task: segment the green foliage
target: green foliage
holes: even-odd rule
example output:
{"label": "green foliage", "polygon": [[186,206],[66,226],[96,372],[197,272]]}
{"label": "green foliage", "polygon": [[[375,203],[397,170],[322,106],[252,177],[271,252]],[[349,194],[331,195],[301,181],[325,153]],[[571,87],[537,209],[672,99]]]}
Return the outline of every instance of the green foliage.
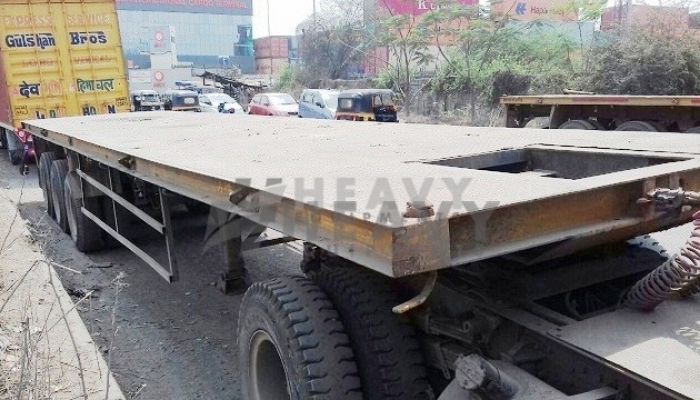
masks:
{"label": "green foliage", "polygon": [[684,37],[678,37],[649,30],[626,32],[614,32],[601,39],[590,52],[589,71],[582,75],[581,88],[599,93],[616,94],[679,95],[699,94],[700,90],[700,47],[695,39]]}
{"label": "green foliage", "polygon": [[292,91],[297,84],[298,75],[298,71],[296,67],[289,65],[288,64],[281,72],[276,82],[275,86],[277,90],[282,91]]}

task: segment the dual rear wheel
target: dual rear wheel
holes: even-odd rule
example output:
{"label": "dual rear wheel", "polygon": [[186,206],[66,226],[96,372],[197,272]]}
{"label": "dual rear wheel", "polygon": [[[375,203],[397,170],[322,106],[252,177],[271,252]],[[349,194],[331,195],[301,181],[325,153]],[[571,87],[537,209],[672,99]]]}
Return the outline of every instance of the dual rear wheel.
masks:
{"label": "dual rear wheel", "polygon": [[254,284],[246,293],[240,311],[238,339],[244,397],[252,400],[275,399],[304,400],[308,399],[427,400],[436,398],[428,382],[425,361],[415,329],[408,320],[392,314],[391,307],[400,302],[388,281],[372,272],[361,268],[341,267],[323,267],[306,277],[287,277]]}
{"label": "dual rear wheel", "polygon": [[[661,132],[666,131],[665,127],[660,123],[653,121],[643,121],[633,120],[623,122],[614,129],[617,131],[630,131],[653,132]],[[569,120],[560,125],[558,129],[596,130],[606,130],[604,125],[595,119],[572,119],[574,120]],[[686,131],[688,133],[700,133],[700,126]]]}
{"label": "dual rear wheel", "polygon": [[69,234],[79,251],[87,253],[101,249],[104,245],[103,235],[99,227],[80,210],[84,206],[90,210],[100,209],[99,198],[85,198],[84,203],[79,178],[76,172],[69,171],[68,160],[58,158],[55,152],[43,152],[39,161],[39,183],[43,193],[47,214],[56,221],[61,230]]}

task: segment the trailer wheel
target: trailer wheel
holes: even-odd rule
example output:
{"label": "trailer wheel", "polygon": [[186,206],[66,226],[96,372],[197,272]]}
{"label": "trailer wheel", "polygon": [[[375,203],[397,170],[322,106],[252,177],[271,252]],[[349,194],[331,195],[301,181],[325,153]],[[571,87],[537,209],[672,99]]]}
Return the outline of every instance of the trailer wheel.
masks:
{"label": "trailer wheel", "polygon": [[653,123],[645,121],[626,121],[619,125],[616,129],[618,131],[641,131],[654,132],[661,131],[660,126],[657,126]]}
{"label": "trailer wheel", "polygon": [[427,378],[426,362],[415,329],[406,316],[393,314],[392,307],[402,302],[386,278],[375,273],[359,268],[323,266],[310,272],[311,277],[329,296],[338,310],[349,334],[360,372],[365,399],[369,400],[390,399],[413,400],[435,398]]}
{"label": "trailer wheel", "polygon": [[22,160],[24,152],[23,146],[17,139],[11,131],[5,130],[2,134],[4,137],[4,146],[7,150],[9,159],[12,165],[18,165]]}
{"label": "trailer wheel", "polygon": [[39,165],[39,183],[42,190],[43,196],[47,210],[48,215],[52,218],[54,217],[54,211],[49,182],[50,182],[50,171],[52,163],[57,159],[55,152],[45,152],[41,154]]}
{"label": "trailer wheel", "polygon": [[587,120],[581,120],[577,119],[575,120],[568,120],[558,127],[558,129],[568,129],[589,130],[597,130],[597,127],[591,122]]}
{"label": "trailer wheel", "polygon": [[302,277],[282,277],[254,284],[247,291],[242,301],[239,320],[238,336],[243,398],[253,400],[297,400],[318,399],[339,400],[343,399],[362,400],[360,381],[349,340],[338,314],[331,302],[321,289],[309,279]]}
{"label": "trailer wheel", "polygon": [[54,219],[62,230],[67,233],[69,232],[68,222],[66,216],[66,207],[64,195],[64,183],[68,170],[68,161],[64,159],[56,160],[51,164],[50,173],[49,187],[51,195],[51,201],[53,205],[54,215]]}
{"label": "trailer wheel", "polygon": [[[64,181],[64,201],[66,208],[66,219],[68,224],[71,237],[78,250],[85,253],[93,252],[102,249],[104,246],[101,229],[91,220],[80,211],[82,206],[82,194],[78,174],[73,171],[68,174]],[[99,198],[86,198],[85,200],[87,209],[96,210],[99,206]]]}

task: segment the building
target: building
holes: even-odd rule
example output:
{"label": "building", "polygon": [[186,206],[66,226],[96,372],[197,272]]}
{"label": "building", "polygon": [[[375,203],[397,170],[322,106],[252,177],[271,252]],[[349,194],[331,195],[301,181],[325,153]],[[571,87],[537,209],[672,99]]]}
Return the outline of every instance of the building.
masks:
{"label": "building", "polygon": [[[164,44],[164,37],[177,38],[177,53],[180,62],[191,62],[195,66],[205,68],[239,68],[244,73],[254,73],[255,67],[252,33],[252,0],[208,0],[204,1],[162,0],[116,0],[117,10],[125,55],[130,67],[150,68],[150,53],[160,51],[154,45],[159,43]],[[158,27],[163,27],[168,32],[158,31]]]}
{"label": "building", "polygon": [[255,58],[255,74],[261,76],[277,76],[288,66],[300,63],[299,38],[296,36],[269,36],[260,38],[254,40]]}
{"label": "building", "polygon": [[628,29],[632,28],[656,30],[679,35],[683,35],[690,34],[700,38],[700,16],[697,14],[690,14],[688,8],[682,7],[653,6],[640,4],[620,3],[617,6],[606,8],[601,18],[601,23],[600,27],[601,31],[607,31],[617,29]]}

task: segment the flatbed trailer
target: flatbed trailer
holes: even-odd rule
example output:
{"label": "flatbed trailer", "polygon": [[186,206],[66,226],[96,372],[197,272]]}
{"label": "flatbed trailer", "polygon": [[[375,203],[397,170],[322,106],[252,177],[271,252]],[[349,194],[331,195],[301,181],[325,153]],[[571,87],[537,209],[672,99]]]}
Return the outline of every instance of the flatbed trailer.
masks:
{"label": "flatbed trailer", "polygon": [[[130,249],[169,282],[179,279],[170,209],[179,201],[193,211],[209,206],[211,222],[227,257],[220,285],[224,292],[245,285],[242,251],[297,240],[304,241],[303,277],[282,277],[250,286],[241,305],[238,336],[244,398],[257,399],[363,398],[376,399],[467,399],[475,393],[487,399],[700,399],[697,335],[700,310],[697,297],[662,303],[652,315],[619,305],[634,284],[668,258],[668,254],[641,244],[620,245],[630,238],[690,222],[700,186],[700,142],[691,135],[635,132],[616,135],[595,132],[449,127],[241,117],[234,122],[222,115],[152,112],[28,121],[24,127],[35,136],[40,157],[40,178],[52,183],[47,198],[49,211],[82,251],[95,251],[105,244],[100,229]],[[124,228],[126,213],[163,235],[167,257],[161,261],[146,253]],[[260,239],[266,227],[282,233],[279,238]],[[663,356],[663,367],[650,361]]]}
{"label": "flatbed trailer", "polygon": [[659,131],[700,133],[700,96],[646,96],[624,95],[597,95],[578,94],[574,95],[554,95],[508,96],[501,98],[501,104],[506,108],[506,127],[526,127],[530,122],[530,127],[541,127],[551,129],[618,130],[631,131]]}

